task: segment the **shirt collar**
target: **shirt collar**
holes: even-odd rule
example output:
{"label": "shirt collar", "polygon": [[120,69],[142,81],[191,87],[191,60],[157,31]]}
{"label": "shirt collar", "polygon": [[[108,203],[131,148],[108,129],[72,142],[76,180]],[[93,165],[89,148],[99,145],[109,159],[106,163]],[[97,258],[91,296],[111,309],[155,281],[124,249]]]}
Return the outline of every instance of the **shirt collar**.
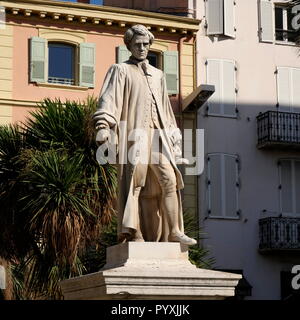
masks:
{"label": "shirt collar", "polygon": [[149,67],[149,63],[148,59],[146,59],[142,61],[141,61],[137,59],[132,56],[130,56],[129,61],[134,64],[141,68],[143,70],[144,70],[142,66],[143,64],[146,65],[147,73],[146,75],[152,76],[152,75],[151,71]]}

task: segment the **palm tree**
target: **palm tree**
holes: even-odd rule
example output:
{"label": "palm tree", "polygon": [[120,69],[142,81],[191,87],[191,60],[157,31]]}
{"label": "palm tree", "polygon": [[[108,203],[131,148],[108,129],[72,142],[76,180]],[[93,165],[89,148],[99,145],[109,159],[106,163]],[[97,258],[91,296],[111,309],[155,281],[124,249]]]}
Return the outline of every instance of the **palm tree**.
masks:
{"label": "palm tree", "polygon": [[62,297],[57,283],[63,279],[82,274],[89,271],[81,260],[89,249],[97,244],[101,229],[111,221],[113,214],[112,205],[116,191],[116,171],[111,165],[99,165],[96,160],[96,146],[91,116],[96,108],[96,100],[90,97],[85,103],[69,102],[63,103],[59,100],[44,100],[23,126],[13,125],[0,127],[0,208],[0,256],[11,264],[13,273],[25,283],[23,295],[28,298],[51,298],[56,299]]}

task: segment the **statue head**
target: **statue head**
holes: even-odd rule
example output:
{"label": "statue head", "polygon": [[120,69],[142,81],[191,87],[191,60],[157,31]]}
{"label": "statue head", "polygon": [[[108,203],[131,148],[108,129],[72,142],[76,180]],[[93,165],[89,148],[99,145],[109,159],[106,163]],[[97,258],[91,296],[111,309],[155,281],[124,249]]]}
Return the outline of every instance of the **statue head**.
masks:
{"label": "statue head", "polygon": [[145,26],[141,25],[137,25],[133,26],[127,30],[124,36],[124,42],[126,45],[128,49],[137,60],[145,60],[148,54],[149,49],[154,40],[154,36],[153,35]]}

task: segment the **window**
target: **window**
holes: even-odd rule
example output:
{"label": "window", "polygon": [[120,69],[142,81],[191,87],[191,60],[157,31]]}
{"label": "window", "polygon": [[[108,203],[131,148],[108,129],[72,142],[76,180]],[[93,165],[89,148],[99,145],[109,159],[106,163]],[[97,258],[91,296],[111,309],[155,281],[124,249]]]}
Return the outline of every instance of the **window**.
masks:
{"label": "window", "polygon": [[209,217],[224,218],[238,218],[239,216],[239,161],[236,155],[213,153],[215,154],[209,154],[207,160],[207,177],[208,199],[208,211]]}
{"label": "window", "polygon": [[[178,81],[179,81],[178,62],[178,51],[166,51],[162,52],[150,51],[148,55],[148,59],[150,64],[164,71],[166,78],[168,93],[169,95],[174,94],[178,94],[179,90],[179,86]],[[117,49],[117,62],[120,63],[128,60],[131,54],[125,46],[118,46]]]}
{"label": "window", "polygon": [[95,79],[95,44],[91,43],[81,43],[77,45],[61,42],[51,42],[46,39],[38,37],[31,37],[30,74],[30,81],[40,83],[53,83],[67,85],[78,85],[84,87],[94,87]]}
{"label": "window", "polygon": [[103,0],[90,0],[90,4],[101,5],[103,5]]}
{"label": "window", "polygon": [[288,159],[283,159],[278,162],[279,168],[279,179],[280,201],[280,211],[284,214],[300,215],[300,160]]}
{"label": "window", "polygon": [[48,55],[49,59],[48,70],[48,83],[56,83],[74,85],[75,83],[75,46],[59,43],[48,43]]}
{"label": "window", "polygon": [[161,53],[157,52],[149,51],[147,59],[148,59],[150,64],[155,67],[161,69],[162,69]]}
{"label": "window", "polygon": [[280,4],[274,4],[269,0],[260,0],[260,40],[264,42],[273,42],[274,40],[282,42],[287,42],[292,43],[296,42],[296,41],[299,36],[299,31],[294,30],[292,26],[292,19],[294,18],[294,14],[292,12],[292,6]]}
{"label": "window", "polygon": [[291,42],[295,42],[297,37],[297,32],[293,28],[291,24],[293,19],[292,8],[290,7],[285,7],[275,5],[275,39],[281,41]]}
{"label": "window", "polygon": [[277,88],[278,102],[279,110],[282,111],[296,112],[300,112],[300,68],[278,67],[277,70]]}
{"label": "window", "polygon": [[206,0],[206,19],[207,35],[222,35],[234,38],[236,29],[235,26],[235,16],[234,12],[235,0]]}
{"label": "window", "polygon": [[236,69],[234,61],[226,60],[210,59],[206,61],[207,77],[207,84],[213,85],[215,86],[215,90],[214,94],[210,97],[207,103],[207,115],[230,117],[237,117],[236,98]]}

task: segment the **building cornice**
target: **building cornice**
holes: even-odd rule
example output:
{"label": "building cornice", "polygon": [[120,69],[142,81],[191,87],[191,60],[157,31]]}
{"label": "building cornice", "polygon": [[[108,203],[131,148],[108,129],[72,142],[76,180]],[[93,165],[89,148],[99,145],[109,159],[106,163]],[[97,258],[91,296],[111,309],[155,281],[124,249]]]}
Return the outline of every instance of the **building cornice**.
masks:
{"label": "building cornice", "polygon": [[95,5],[73,2],[61,2],[49,0],[22,0],[12,1],[8,0],[6,1],[0,1],[0,6],[5,7],[6,13],[14,15],[21,15],[28,18],[33,16],[42,19],[47,19],[60,20],[84,24],[88,23],[101,26],[115,26],[123,28],[136,24],[144,24],[152,31],[176,34],[190,34],[195,35],[199,29],[200,20],[172,15],[129,9]]}

